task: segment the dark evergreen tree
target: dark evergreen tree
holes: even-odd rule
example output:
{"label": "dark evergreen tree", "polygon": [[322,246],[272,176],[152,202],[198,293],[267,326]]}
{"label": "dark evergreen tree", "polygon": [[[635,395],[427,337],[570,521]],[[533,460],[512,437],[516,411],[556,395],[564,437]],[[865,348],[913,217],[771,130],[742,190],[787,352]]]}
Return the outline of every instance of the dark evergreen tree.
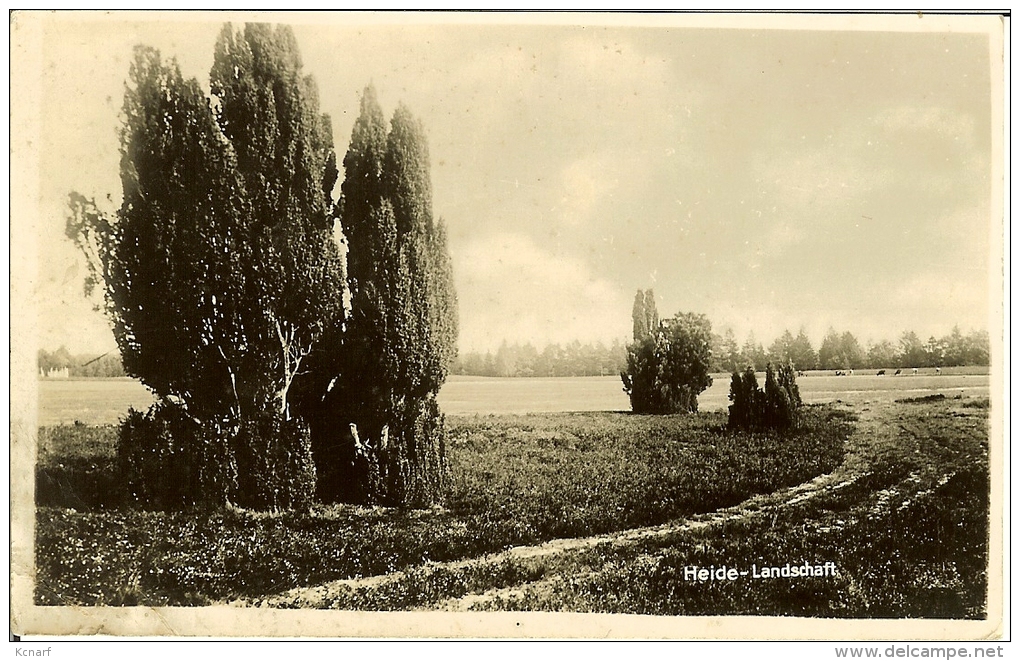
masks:
{"label": "dark evergreen tree", "polygon": [[990,344],[990,337],[987,331],[979,330],[971,332],[967,335],[964,341],[965,348],[963,352],[963,360],[962,364],[969,365],[989,365],[991,349]]}
{"label": "dark evergreen tree", "polygon": [[770,363],[766,365],[766,378],[764,389],[759,388],[754,370],[749,367],[742,373],[734,372],[731,379],[728,427],[740,429],[786,429],[796,423],[797,410],[801,405],[799,390],[796,384],[796,373],[792,364],[788,362],[777,370]]}
{"label": "dark evergreen tree", "polygon": [[207,99],[195,80],[184,81],[175,62],[164,63],[156,50],[139,46],[135,51],[123,108],[124,124],[121,133],[121,177],[124,201],[114,218],[107,217],[90,201],[72,194],[68,233],[89,256],[93,274],[85,287],[104,282],[106,307],[127,373],[143,381],[160,399],[147,416],[135,413],[123,423],[119,451],[127,482],[146,485],[135,494],[144,505],[180,506],[194,502],[222,502],[238,498],[231,480],[230,456],[215,461],[202,451],[206,437],[215,437],[231,456],[229,438],[238,431],[240,416],[236,386],[243,371],[242,340],[248,333],[247,320],[237,302],[243,301],[244,277],[239,267],[248,257],[243,238],[247,214],[243,183],[237,174],[235,157],[219,130]]}
{"label": "dark evergreen tree", "polygon": [[747,429],[760,426],[761,406],[760,399],[762,395],[759,389],[755,371],[752,366],[747,366],[742,373],[736,370],[732,373],[730,389],[728,397],[730,401],[728,425],[733,428]]}
{"label": "dark evergreen tree", "polygon": [[756,370],[763,370],[768,360],[766,353],[760,342],[757,342],[753,332],[750,332],[741,350],[741,362],[746,366],[752,366]]}
{"label": "dark evergreen tree", "polygon": [[811,370],[817,368],[818,356],[813,347],[803,328],[802,327],[791,345],[789,359],[793,361],[794,367],[798,370]]}
{"label": "dark evergreen tree", "polygon": [[766,367],[766,378],[763,395],[764,413],[762,417],[765,427],[772,429],[786,429],[794,423],[794,412],[795,406],[790,397],[790,391],[780,381],[773,366],[770,362]]}
{"label": "dark evergreen tree", "polygon": [[827,370],[840,370],[848,368],[843,362],[840,337],[833,328],[830,327],[823,340],[818,352],[819,368]]}
{"label": "dark evergreen tree", "polygon": [[398,286],[399,251],[396,221],[392,205],[383,195],[382,174],[387,132],[385,118],[376,98],[374,87],[365,88],[360,104],[360,113],[354,124],[350,144],[343,161],[345,176],[341,186],[340,211],[342,228],[347,244],[347,282],[350,298],[350,311],[344,326],[337,325],[327,331],[330,340],[312,368],[318,383],[326,382],[326,394],[321,400],[312,402],[312,440],[319,476],[318,490],[323,499],[353,502],[375,501],[380,496],[377,470],[372,470],[368,455],[378,453],[382,431],[389,423],[387,406],[398,383],[395,377],[397,329],[393,322],[400,304]]}
{"label": "dark evergreen tree", "polygon": [[796,380],[796,371],[795,366],[791,360],[784,363],[780,364],[777,370],[777,381],[779,386],[784,389],[790,402],[794,408],[800,407],[803,403]]}
{"label": "dark evergreen tree", "polygon": [[[712,327],[705,316],[691,313],[680,313],[670,319],[659,322],[652,291],[648,290],[643,296],[639,291],[633,312],[635,339],[628,348],[627,369],[620,374],[634,413],[685,413],[698,411],[697,396],[712,384],[710,373]],[[649,333],[640,337],[647,327]]]}
{"label": "dark evergreen tree", "polygon": [[727,372],[733,372],[742,368],[740,357],[740,349],[736,339],[734,331],[730,328],[727,328],[722,337],[720,348],[721,352],[719,358],[721,363],[722,371]]}
{"label": "dark evergreen tree", "polygon": [[783,334],[776,339],[769,348],[768,353],[768,360],[776,364],[784,363],[792,359],[795,342],[794,336],[787,329]]}
{"label": "dark evergreen tree", "polygon": [[[435,398],[456,354],[457,308],[444,225],[433,220],[428,151],[423,128],[403,105],[396,110],[388,134],[371,86],[363,94],[361,109],[344,162],[346,175],[342,188],[342,224],[352,252],[348,265],[351,299],[351,318],[344,335],[344,367],[337,389],[327,397],[326,425],[317,444],[324,458],[323,469],[330,474],[323,496],[345,500],[370,500],[399,505],[426,505],[440,501],[447,475],[443,418]],[[347,431],[329,438],[330,429]]]}
{"label": "dark evergreen tree", "polygon": [[394,423],[390,430],[391,447],[384,463],[386,501],[399,504],[426,505],[440,500],[447,476],[443,420],[436,398],[456,352],[457,310],[444,228],[433,220],[429,155],[423,128],[406,107],[401,104],[394,114],[389,132],[382,179],[384,192],[393,205],[399,247],[397,329],[397,376],[399,380],[389,407]]}
{"label": "dark evergreen tree", "polygon": [[870,345],[867,351],[866,358],[868,368],[876,369],[892,367],[897,363],[896,350],[889,340],[884,340],[877,343]]}
{"label": "dark evergreen tree", "polygon": [[954,325],[949,335],[942,338],[941,344],[944,349],[943,361],[943,365],[961,365],[966,364],[966,346],[964,337],[958,325]]}
{"label": "dark evergreen tree", "polygon": [[213,94],[218,98],[218,121],[235,152],[251,210],[248,241],[252,251],[245,291],[248,308],[264,312],[257,317],[262,323],[248,334],[247,343],[257,349],[247,354],[260,364],[248,364],[248,372],[265,371],[273,385],[269,392],[254,393],[260,410],[276,410],[286,418],[290,415],[290,391],[305,361],[328,328],[334,328],[342,322],[344,276],[339,249],[333,238],[333,207],[331,195],[337,176],[329,117],[319,113],[317,92],[312,78],[302,76],[300,57],[291,27],[254,23],[237,32],[230,24],[224,26],[217,41],[210,81]]}
{"label": "dark evergreen tree", "polygon": [[306,424],[292,415],[292,389],[303,364],[327,327],[337,326],[342,313],[343,272],[341,255],[332,235],[330,192],[336,179],[328,120],[319,114],[313,85],[300,75],[300,60],[291,30],[251,24],[241,34],[226,25],[217,44],[211,82],[217,99],[216,112],[196,81],[184,81],[175,63],[164,64],[154,49],[137,48],[125,98],[121,139],[123,203],[115,219],[107,218],[92,202],[73,195],[69,233],[92,259],[95,272],[90,284],[105,282],[107,307],[127,372],[149,386],[161,401],[148,415],[135,414],[125,425],[121,459],[149,475],[162,462],[136,461],[140,456],[171,457],[188,465],[188,498],[197,502],[231,502],[248,507],[274,509],[306,505],[315,477]]}
{"label": "dark evergreen tree", "polygon": [[923,366],[925,361],[925,355],[923,343],[914,331],[903,332],[899,340],[899,362],[901,367],[910,368]]}
{"label": "dark evergreen tree", "polygon": [[839,347],[840,362],[843,367],[847,369],[857,369],[862,368],[865,364],[865,353],[856,337],[851,332],[847,331],[840,336]]}
{"label": "dark evergreen tree", "polygon": [[243,182],[238,178],[234,156],[220,133],[206,98],[195,80],[184,81],[175,62],[164,63],[156,50],[140,47],[135,51],[123,108],[124,125],[121,131],[121,177],[124,201],[114,219],[100,212],[93,202],[72,193],[68,233],[86,253],[94,272],[86,287],[104,282],[106,307],[127,373],[143,381],[158,397],[172,399],[197,418],[222,412],[233,405],[232,386],[240,369],[241,358],[235,348],[247,331],[245,320],[235,304],[244,288],[244,278],[237,266],[249,257],[239,238],[245,232],[246,210]]}

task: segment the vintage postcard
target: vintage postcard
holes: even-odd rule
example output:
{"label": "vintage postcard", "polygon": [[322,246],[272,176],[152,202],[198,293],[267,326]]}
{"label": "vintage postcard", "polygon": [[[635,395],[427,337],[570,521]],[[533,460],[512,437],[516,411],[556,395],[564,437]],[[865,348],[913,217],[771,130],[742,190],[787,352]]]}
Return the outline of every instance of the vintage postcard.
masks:
{"label": "vintage postcard", "polygon": [[990,14],[20,12],[11,14],[11,631],[22,637],[119,636],[897,641],[992,641],[1004,636],[1005,366],[1004,52],[1009,18]]}

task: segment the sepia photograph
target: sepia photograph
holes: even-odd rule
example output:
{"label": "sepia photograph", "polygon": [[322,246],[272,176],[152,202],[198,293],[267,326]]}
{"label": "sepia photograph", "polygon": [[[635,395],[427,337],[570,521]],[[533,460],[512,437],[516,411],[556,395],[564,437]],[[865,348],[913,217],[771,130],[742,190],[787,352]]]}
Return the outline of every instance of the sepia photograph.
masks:
{"label": "sepia photograph", "polygon": [[11,632],[19,636],[136,636],[547,639],[994,640],[1003,636],[1006,421],[1004,134],[1004,48],[1009,20],[993,14],[14,11],[11,15]]}

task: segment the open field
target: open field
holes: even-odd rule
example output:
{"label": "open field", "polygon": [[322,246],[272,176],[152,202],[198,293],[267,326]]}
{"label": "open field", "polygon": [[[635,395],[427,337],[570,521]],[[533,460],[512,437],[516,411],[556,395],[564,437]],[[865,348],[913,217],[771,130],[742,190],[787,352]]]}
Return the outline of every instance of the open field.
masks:
{"label": "open field", "polygon": [[[37,518],[38,602],[44,604],[233,604],[346,609],[553,610],[666,614],[762,614],[837,617],[917,617],[982,618],[985,611],[988,507],[988,399],[983,397],[939,396],[808,407],[805,427],[789,437],[726,432],[722,413],[658,417],[610,413],[453,416],[449,444],[455,484],[446,509],[408,511],[319,505],[310,512],[274,515],[239,512],[140,512],[82,498],[77,511],[66,507],[71,492],[100,482],[115,492],[113,429],[66,426],[42,430],[40,475],[76,465],[41,502]],[[689,567],[761,568],[832,562],[833,576],[697,582],[688,579]]]}
{"label": "open field", "polygon": [[[835,471],[800,487],[763,497],[628,544],[604,543],[550,560],[541,580],[493,588],[473,598],[459,598],[445,607],[481,610],[547,610],[633,612],[666,615],[716,615],[761,614],[807,617],[983,619],[986,614],[987,590],[989,479],[984,401],[963,399],[887,405],[864,409],[847,449],[847,460]],[[792,578],[766,574],[766,568],[821,566],[833,562],[833,575]],[[691,580],[690,568],[731,567],[751,574],[734,580]]]}
{"label": "open field", "polygon": [[[620,533],[519,548],[466,562],[430,563],[378,578],[335,582],[312,588],[294,589],[257,603],[278,607],[474,610],[531,610],[689,615],[774,615],[809,617],[982,619],[986,616],[989,488],[986,399],[936,398],[860,407],[856,428],[846,443],[846,459],[837,469],[800,485],[753,498],[732,507]],[[807,565],[822,571],[813,576],[783,576],[783,570]],[[700,579],[697,570],[725,568],[727,579]]]}
{"label": "open field", "polygon": [[457,561],[551,540],[622,531],[734,505],[751,496],[797,484],[839,466],[851,427],[849,413],[812,407],[798,430],[783,436],[728,432],[721,414],[658,417],[611,413],[459,417],[452,420],[449,435],[452,487],[445,509],[418,512],[322,505],[309,513],[271,515],[240,512],[140,512],[118,506],[114,427],[67,426],[42,428],[38,480],[38,599],[44,604],[193,604],[240,598],[263,598],[281,590],[333,580],[381,575],[435,561]]}
{"label": "open field", "polygon": [[[440,404],[446,414],[554,412],[573,411],[627,411],[630,407],[619,377],[498,378],[452,376],[440,392]],[[988,396],[989,388],[988,368],[982,367],[963,368],[945,368],[942,375],[936,377],[931,369],[920,370],[918,375],[875,376],[875,371],[859,371],[852,376],[838,377],[831,372],[810,372],[798,379],[801,395],[808,404],[837,401],[890,401],[898,398],[939,393],[947,395]],[[78,421],[88,424],[116,424],[131,406],[144,411],[152,402],[152,396],[140,383],[132,379],[87,379],[53,380],[39,380],[39,425],[69,424]],[[728,405],[729,374],[714,374],[714,384],[698,397],[701,411],[725,410]],[[758,380],[764,382],[763,373]]]}

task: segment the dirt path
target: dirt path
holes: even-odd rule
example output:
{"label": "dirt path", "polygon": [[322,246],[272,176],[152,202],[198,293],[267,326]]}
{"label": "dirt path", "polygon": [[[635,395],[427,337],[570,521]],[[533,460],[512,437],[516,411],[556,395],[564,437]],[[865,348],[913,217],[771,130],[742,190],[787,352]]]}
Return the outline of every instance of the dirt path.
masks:
{"label": "dirt path", "polygon": [[855,430],[847,441],[845,461],[834,471],[799,485],[768,494],[753,497],[735,506],[661,525],[583,538],[553,540],[539,545],[515,547],[500,553],[445,563],[432,563],[410,570],[363,578],[339,580],[316,586],[296,588],[264,599],[235,603],[239,605],[285,608],[331,608],[350,604],[354,594],[356,604],[372,594],[381,595],[399,591],[401,585],[420,581],[422,575],[452,577],[496,575],[499,567],[514,566],[524,575],[537,575],[535,580],[524,580],[513,585],[473,591],[469,586],[463,596],[426,604],[430,610],[466,610],[484,602],[510,596],[527,586],[538,587],[564,571],[585,571],[570,560],[590,549],[608,544],[621,548],[649,543],[677,543],[694,531],[724,524],[805,501],[822,494],[842,490],[867,473],[870,455],[877,439],[888,435],[889,425],[881,419],[880,411],[866,405],[855,407],[859,418]]}
{"label": "dirt path", "polygon": [[750,498],[735,506],[655,526],[582,538],[553,540],[539,545],[512,548],[500,553],[443,563],[425,563],[400,572],[298,588],[262,599],[235,603],[244,606],[362,610],[430,610],[511,609],[524,601],[550,603],[554,610],[562,605],[554,599],[563,587],[616,567],[656,563],[663,552],[706,544],[704,532],[718,529],[725,536],[726,525],[759,519],[768,525],[792,506],[803,512],[804,504],[817,498],[822,512],[829,502],[843,501],[861,505],[818,520],[808,513],[800,525],[822,531],[839,530],[860,518],[882,518],[906,507],[947,483],[964,464],[966,444],[957,442],[979,426],[987,426],[987,415],[972,401],[955,399],[917,405],[876,402],[834,403],[853,411],[858,419],[846,441],[844,462],[833,472],[789,488]]}

